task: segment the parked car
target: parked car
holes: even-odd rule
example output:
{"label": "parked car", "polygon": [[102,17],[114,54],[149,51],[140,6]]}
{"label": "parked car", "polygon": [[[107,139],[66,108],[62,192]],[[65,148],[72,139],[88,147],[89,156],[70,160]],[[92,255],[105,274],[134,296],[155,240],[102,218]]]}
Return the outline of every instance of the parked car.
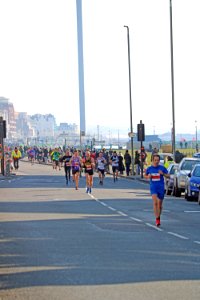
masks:
{"label": "parked car", "polygon": [[199,195],[200,181],[200,164],[196,164],[192,170],[188,175],[186,178],[185,193],[185,199],[189,201],[190,200],[197,200]]}
{"label": "parked car", "polygon": [[180,197],[182,192],[185,192],[185,188],[186,178],[187,176],[192,170],[196,164],[200,164],[200,159],[194,158],[183,158],[179,164],[176,171],[175,170],[174,179],[173,195],[177,197]]}
{"label": "parked car", "polygon": [[200,158],[200,153],[194,153],[193,156],[195,158]]}
{"label": "parked car", "polygon": [[170,173],[170,178],[166,178],[165,176],[165,190],[167,195],[171,195],[172,191],[173,191],[174,179],[174,174],[177,169],[178,165],[179,164],[173,163],[171,163],[168,168],[168,170],[167,168],[169,175]]}

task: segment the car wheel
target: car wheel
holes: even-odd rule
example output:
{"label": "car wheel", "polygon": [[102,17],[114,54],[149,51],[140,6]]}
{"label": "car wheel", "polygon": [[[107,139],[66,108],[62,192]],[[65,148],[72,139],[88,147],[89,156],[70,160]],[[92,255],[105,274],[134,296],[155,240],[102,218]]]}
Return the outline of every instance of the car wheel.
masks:
{"label": "car wheel", "polygon": [[174,189],[175,197],[180,197],[181,195],[181,191],[179,188],[178,190],[177,183],[174,188],[175,190]]}
{"label": "car wheel", "polygon": [[185,198],[187,201],[191,201],[191,198],[188,194],[188,189],[186,187],[185,192]]}
{"label": "car wheel", "polygon": [[200,193],[199,191],[198,198],[198,203],[200,206]]}

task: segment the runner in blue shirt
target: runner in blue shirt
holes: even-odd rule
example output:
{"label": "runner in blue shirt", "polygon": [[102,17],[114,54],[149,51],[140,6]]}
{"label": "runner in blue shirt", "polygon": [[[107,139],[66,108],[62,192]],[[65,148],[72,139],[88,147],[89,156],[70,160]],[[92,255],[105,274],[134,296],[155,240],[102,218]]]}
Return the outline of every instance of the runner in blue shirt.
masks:
{"label": "runner in blue shirt", "polygon": [[150,180],[150,190],[153,202],[154,213],[156,218],[156,226],[160,226],[160,218],[162,211],[162,205],[164,197],[164,177],[170,177],[167,170],[164,166],[160,165],[160,157],[158,154],[154,154],[152,158],[152,165],[146,169],[145,178],[151,179]]}

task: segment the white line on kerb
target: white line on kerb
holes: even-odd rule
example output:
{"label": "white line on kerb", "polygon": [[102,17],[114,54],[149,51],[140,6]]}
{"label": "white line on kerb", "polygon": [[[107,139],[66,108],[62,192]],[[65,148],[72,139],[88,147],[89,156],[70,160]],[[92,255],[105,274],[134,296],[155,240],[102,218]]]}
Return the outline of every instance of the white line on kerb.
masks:
{"label": "white line on kerb", "polygon": [[195,241],[193,242],[200,245],[200,241]]}
{"label": "white line on kerb", "polygon": [[128,215],[120,211],[117,211],[120,215],[125,216],[126,216]]}
{"label": "white line on kerb", "polygon": [[144,222],[142,220],[132,217],[128,217],[131,219],[137,222]]}
{"label": "white line on kerb", "polygon": [[158,231],[164,231],[162,229],[156,226],[149,223],[145,223],[146,225],[157,230]]}
{"label": "white line on kerb", "polygon": [[187,240],[190,239],[186,237],[172,232],[168,232],[168,234],[172,235],[181,239]]}

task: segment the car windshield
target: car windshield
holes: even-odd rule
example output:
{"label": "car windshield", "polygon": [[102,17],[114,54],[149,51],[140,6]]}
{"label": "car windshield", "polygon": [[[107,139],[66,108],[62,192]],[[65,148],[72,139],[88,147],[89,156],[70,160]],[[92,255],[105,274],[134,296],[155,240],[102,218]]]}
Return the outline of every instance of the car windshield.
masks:
{"label": "car windshield", "polygon": [[181,168],[181,170],[190,170],[191,171],[195,165],[196,164],[198,163],[199,165],[200,161],[200,160],[185,160],[182,165]]}
{"label": "car windshield", "polygon": [[196,166],[198,167],[195,167],[193,174],[193,176],[198,177],[200,177],[200,166]]}

